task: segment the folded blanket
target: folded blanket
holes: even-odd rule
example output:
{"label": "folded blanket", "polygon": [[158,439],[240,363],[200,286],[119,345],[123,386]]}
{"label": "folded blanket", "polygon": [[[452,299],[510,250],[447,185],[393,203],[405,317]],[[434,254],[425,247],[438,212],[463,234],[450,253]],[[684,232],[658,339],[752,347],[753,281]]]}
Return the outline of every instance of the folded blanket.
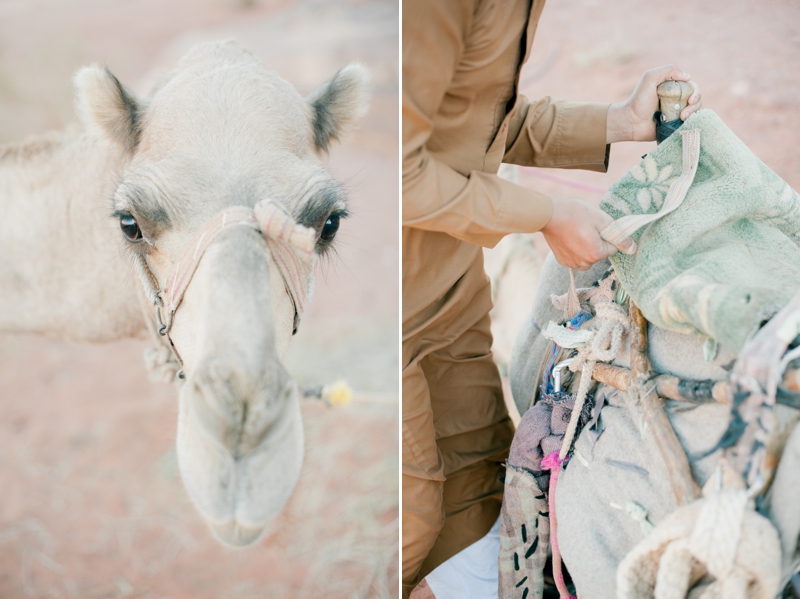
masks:
{"label": "folded blanket", "polygon": [[679,133],[694,129],[700,132],[700,151],[696,174],[683,202],[677,209],[633,234],[639,248],[635,255],[615,254],[611,259],[622,284],[649,321],[667,329],[693,334],[701,333],[738,353],[754,328],[780,310],[800,287],[800,196],[755,156],[711,110],[701,110],[689,118],[680,130],[657,147],[608,191],[600,207],[615,219],[632,214],[651,214],[660,211],[670,186],[682,172],[683,137]]}

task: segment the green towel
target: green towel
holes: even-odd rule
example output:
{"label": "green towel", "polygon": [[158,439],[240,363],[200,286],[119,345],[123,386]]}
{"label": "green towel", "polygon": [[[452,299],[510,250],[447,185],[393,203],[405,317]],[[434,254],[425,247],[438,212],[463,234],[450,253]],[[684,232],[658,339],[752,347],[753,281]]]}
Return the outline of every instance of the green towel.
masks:
{"label": "green towel", "polygon": [[683,202],[676,210],[632,234],[639,247],[635,255],[615,254],[611,259],[623,286],[648,320],[661,327],[689,334],[702,334],[738,352],[754,329],[781,309],[800,288],[800,196],[755,156],[711,110],[701,110],[690,117],[678,131],[656,148],[609,190],[600,207],[615,219],[631,214],[651,214],[661,208],[670,185],[680,175],[682,167],[682,139],[679,131],[694,129],[700,130],[700,155],[696,176]]}

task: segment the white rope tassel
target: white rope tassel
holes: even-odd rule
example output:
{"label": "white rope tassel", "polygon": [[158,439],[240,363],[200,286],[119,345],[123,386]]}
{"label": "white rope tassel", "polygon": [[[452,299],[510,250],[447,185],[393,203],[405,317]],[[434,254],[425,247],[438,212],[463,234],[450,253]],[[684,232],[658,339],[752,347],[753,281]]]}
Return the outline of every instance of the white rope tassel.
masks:
{"label": "white rope tassel", "polygon": [[620,243],[642,227],[663,217],[677,209],[683,202],[696,174],[699,161],[700,149],[700,129],[684,130],[679,131],[682,138],[682,174],[671,184],[661,209],[657,213],[630,215],[621,218],[615,221],[600,233],[601,237],[611,244],[616,245]]}
{"label": "white rope tassel", "polygon": [[591,384],[593,371],[597,362],[610,363],[620,355],[623,340],[628,331],[628,318],[624,309],[615,302],[598,302],[595,307],[595,316],[582,327],[580,331],[589,330],[597,331],[589,344],[578,348],[578,352],[574,360],[569,366],[570,370],[574,372],[581,370],[580,380],[576,399],[569,422],[559,454],[559,459],[563,460],[568,452],[573,440],[577,427],[582,409]]}

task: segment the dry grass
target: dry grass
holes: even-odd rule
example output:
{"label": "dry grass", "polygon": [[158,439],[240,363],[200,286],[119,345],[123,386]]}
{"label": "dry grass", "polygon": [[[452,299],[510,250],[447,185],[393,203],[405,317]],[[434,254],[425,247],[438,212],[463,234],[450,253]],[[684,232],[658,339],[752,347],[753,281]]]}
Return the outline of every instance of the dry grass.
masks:
{"label": "dry grass", "polygon": [[260,545],[243,550],[226,549],[215,542],[185,495],[177,470],[173,445],[175,418],[174,390],[170,386],[145,383],[143,367],[136,362],[143,344],[134,341],[80,349],[39,339],[2,337],[0,366],[0,488],[4,489],[0,510],[0,597],[107,597],[251,599],[280,596],[300,597],[397,597],[398,524],[397,403],[361,395],[347,408],[331,408],[308,399],[302,406],[306,432],[306,461],[299,485],[284,511]]}

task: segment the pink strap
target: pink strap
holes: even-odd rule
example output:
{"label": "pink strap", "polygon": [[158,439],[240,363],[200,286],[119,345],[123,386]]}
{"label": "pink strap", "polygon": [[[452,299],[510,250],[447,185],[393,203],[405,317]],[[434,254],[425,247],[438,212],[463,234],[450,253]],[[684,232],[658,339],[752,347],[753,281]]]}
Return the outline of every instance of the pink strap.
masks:
{"label": "pink strap", "polygon": [[570,595],[563,577],[561,556],[558,545],[557,536],[557,521],[555,507],[555,493],[558,477],[562,464],[569,459],[560,460],[559,456],[559,452],[553,452],[542,459],[541,465],[542,469],[550,471],[549,492],[548,502],[549,506],[550,530],[553,570],[553,574],[560,599],[576,599],[574,596]]}
{"label": "pink strap", "polygon": [[293,300],[298,314],[303,312],[307,295],[308,280],[311,272],[316,235],[315,230],[297,224],[280,203],[273,200],[263,200],[257,203],[254,210],[244,207],[228,207],[213,217],[186,248],[176,264],[174,273],[167,283],[162,294],[164,305],[170,314],[174,314],[207,248],[222,231],[231,226],[248,226],[262,233]]}

